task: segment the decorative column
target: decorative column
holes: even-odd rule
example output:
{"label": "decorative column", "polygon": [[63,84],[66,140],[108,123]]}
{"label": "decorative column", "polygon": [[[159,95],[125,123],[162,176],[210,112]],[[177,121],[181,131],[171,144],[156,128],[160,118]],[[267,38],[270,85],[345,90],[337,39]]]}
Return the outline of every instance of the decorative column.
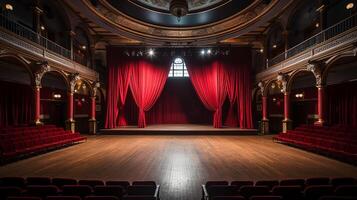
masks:
{"label": "decorative column", "polygon": [[34,3],[32,10],[33,8],[33,28],[36,33],[40,34],[41,32],[41,26],[40,22],[41,16],[43,12],[43,11],[40,7],[40,5],[39,0],[35,0]]}
{"label": "decorative column", "polygon": [[66,130],[70,130],[74,133],[75,132],[75,128],[74,111],[74,103],[73,98],[74,94],[75,86],[80,77],[79,77],[78,73],[74,73],[76,74],[71,74],[69,75],[69,79],[70,87],[67,96],[67,115],[66,126]]}
{"label": "decorative column", "polygon": [[71,60],[74,60],[74,46],[73,48],[74,43],[74,39],[75,35],[76,35],[74,31],[70,30],[69,33],[69,41],[70,45],[69,43],[70,51],[71,55],[70,56]]}
{"label": "decorative column", "polygon": [[313,62],[309,61],[309,63],[307,66],[307,70],[310,71],[314,74],[316,80],[316,84],[318,95],[317,105],[318,109],[318,119],[314,124],[318,126],[323,126],[325,123],[325,110],[324,112],[325,104],[325,95],[324,93],[325,85],[322,81],[322,63],[318,62]]}
{"label": "decorative column", "polygon": [[267,117],[267,97],[265,93],[264,92],[264,86],[263,82],[259,82],[258,86],[259,86],[262,96],[262,114],[261,127],[260,134],[263,135],[268,134],[269,132],[269,119]]}
{"label": "decorative column", "polygon": [[283,92],[284,96],[284,118],[282,122],[282,132],[285,133],[292,128],[292,121],[290,118],[290,93],[287,89],[287,76],[283,74],[279,74],[277,78],[280,83],[282,84],[282,88],[281,91]]}
{"label": "decorative column", "polygon": [[96,82],[93,83],[90,99],[90,106],[89,129],[89,133],[92,134],[96,134],[97,129],[96,114],[96,96],[97,90],[100,86],[100,83],[96,81]]}
{"label": "decorative column", "polygon": [[35,66],[35,75],[34,94],[34,103],[35,107],[34,120],[35,125],[41,125],[43,124],[40,119],[40,114],[41,116],[40,110],[41,104],[40,99],[41,85],[41,81],[44,74],[50,70],[50,67],[49,67],[47,62],[38,62],[34,64]]}
{"label": "decorative column", "polygon": [[285,44],[284,42],[285,46],[284,44],[284,50],[285,54],[284,52],[285,58],[286,60],[287,58],[287,52],[289,48],[288,39],[289,32],[286,30],[285,30],[282,32],[284,40]]}

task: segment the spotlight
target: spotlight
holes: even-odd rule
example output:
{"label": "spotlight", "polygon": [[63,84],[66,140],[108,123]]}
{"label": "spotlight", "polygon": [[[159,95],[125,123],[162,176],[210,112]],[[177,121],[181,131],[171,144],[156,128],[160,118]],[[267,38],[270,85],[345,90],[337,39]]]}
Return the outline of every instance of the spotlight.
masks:
{"label": "spotlight", "polygon": [[41,24],[40,28],[43,32],[45,29],[46,28],[42,25]]}
{"label": "spotlight", "polygon": [[86,46],[84,45],[83,44],[81,48],[84,50],[86,49]]}
{"label": "spotlight", "polygon": [[13,11],[13,7],[12,4],[7,3],[6,5],[5,3],[5,9],[11,11]]}
{"label": "spotlight", "polygon": [[208,49],[207,52],[207,54],[211,54],[211,49]]}
{"label": "spotlight", "polygon": [[152,49],[150,49],[148,53],[150,55],[148,56],[153,56],[154,54],[154,50]]}
{"label": "spotlight", "polygon": [[264,49],[262,47],[259,51],[261,52],[259,53],[263,53],[264,51]]}
{"label": "spotlight", "polygon": [[275,44],[274,43],[273,48],[277,48],[277,45]]}
{"label": "spotlight", "polygon": [[54,95],[53,93],[53,98],[58,99],[62,98],[61,97],[61,94],[59,94],[55,93]]}
{"label": "spotlight", "polygon": [[354,7],[354,3],[351,2],[346,5],[346,9],[349,10],[353,8]]}
{"label": "spotlight", "polygon": [[315,26],[317,29],[319,27],[319,23],[316,23]]}
{"label": "spotlight", "polygon": [[203,50],[201,50],[201,55],[205,55],[205,51]]}

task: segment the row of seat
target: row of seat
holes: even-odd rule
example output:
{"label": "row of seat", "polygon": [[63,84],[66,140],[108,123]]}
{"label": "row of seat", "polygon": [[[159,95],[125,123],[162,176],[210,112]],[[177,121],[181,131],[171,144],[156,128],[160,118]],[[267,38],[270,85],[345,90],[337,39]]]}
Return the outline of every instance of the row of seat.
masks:
{"label": "row of seat", "polygon": [[20,177],[4,177],[0,179],[0,199],[4,199],[15,196],[19,197],[23,196],[32,197],[36,197],[45,199],[49,196],[75,196],[84,199],[89,196],[103,196],[107,197],[109,196],[117,198],[141,196],[148,198],[157,197],[159,196],[159,190],[160,186],[153,181],[135,181],[131,184],[127,181],[107,181],[105,182],[101,180],[80,180],[65,178],[34,177],[24,178]]}
{"label": "row of seat", "polygon": [[0,128],[0,134],[14,133],[19,132],[26,132],[35,130],[47,130],[53,128],[57,128],[56,125],[49,124],[47,125],[43,125],[39,127],[35,126],[30,126],[26,125],[22,126],[16,126],[12,127]]}
{"label": "row of seat", "polygon": [[0,156],[1,160],[6,160],[29,154],[44,151],[50,149],[61,147],[67,145],[86,140],[86,138],[82,136],[78,133],[73,133],[70,131],[66,131],[62,128],[58,128],[54,126],[50,126],[46,125],[48,126],[11,128],[3,129],[0,135]]}
{"label": "row of seat", "polygon": [[[248,199],[243,196],[218,196],[213,198],[213,200],[282,200],[284,199],[280,196],[268,195],[270,196],[253,196]],[[345,196],[324,196],[320,198],[318,199],[320,200],[357,200],[357,197]]]}
{"label": "row of seat", "polygon": [[252,198],[254,196],[262,196],[272,198],[272,197],[287,200],[298,200],[302,199],[309,200],[317,200],[323,196],[338,196],[339,198],[343,196],[357,197],[357,186],[356,179],[351,177],[341,178],[326,178],[322,177],[320,178],[297,179],[275,180],[263,180],[254,182],[252,181],[233,181],[229,183],[228,181],[209,181],[202,185],[202,199],[209,200],[215,199],[215,197],[223,198],[224,197],[234,197],[248,199]]}
{"label": "row of seat", "polygon": [[285,133],[281,133],[274,137],[273,136],[274,140],[283,143],[299,147],[308,150],[320,153],[340,159],[350,162],[355,163],[357,162],[357,133],[352,132],[348,132],[338,131],[334,128],[314,126],[309,126],[303,125],[293,130],[289,130]]}
{"label": "row of seat", "polygon": [[4,200],[157,200],[157,198],[150,196],[125,196],[121,198],[120,198],[113,196],[87,196],[83,198],[82,198],[79,196],[49,196],[45,198],[30,196],[11,196],[13,197],[9,197],[6,199]]}

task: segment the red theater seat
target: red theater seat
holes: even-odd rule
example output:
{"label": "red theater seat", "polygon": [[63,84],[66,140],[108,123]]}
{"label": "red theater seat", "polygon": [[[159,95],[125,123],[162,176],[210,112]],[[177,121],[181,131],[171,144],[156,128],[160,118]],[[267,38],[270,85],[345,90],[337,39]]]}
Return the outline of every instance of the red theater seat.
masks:
{"label": "red theater seat", "polygon": [[121,199],[124,200],[157,200],[157,198],[152,196],[125,196]]}
{"label": "red theater seat", "polygon": [[231,184],[232,185],[238,186],[239,188],[239,189],[243,186],[253,186],[254,184],[254,182],[252,181],[232,181]]}
{"label": "red theater seat", "polygon": [[87,196],[83,199],[86,200],[120,200],[120,198],[113,196]]}
{"label": "red theater seat", "polygon": [[341,177],[339,178],[332,178],[331,180],[331,184],[336,187],[342,185],[354,185],[356,184],[356,180],[354,178],[350,177]]}
{"label": "red theater seat", "polygon": [[78,183],[80,185],[87,185],[93,187],[101,185],[105,185],[103,181],[99,180],[79,180]]}
{"label": "red theater seat", "polygon": [[280,183],[281,186],[297,186],[295,185],[302,186],[302,188],[305,184],[305,180],[303,179],[284,179],[286,180],[281,180]]}
{"label": "red theater seat", "polygon": [[131,184],[127,181],[106,181],[106,185],[108,185],[121,186],[124,190],[128,189],[126,188]]}
{"label": "red theater seat", "polygon": [[253,196],[249,199],[252,200],[282,200],[282,197],[278,196]]}
{"label": "red theater seat", "polygon": [[26,180],[27,185],[51,185],[51,178],[47,177],[27,177]]}
{"label": "red theater seat", "polygon": [[0,186],[8,186],[21,187],[21,188],[25,186],[25,179],[21,177],[4,177],[0,179]]}
{"label": "red theater seat", "polygon": [[319,199],[320,200],[357,200],[357,197],[355,196],[324,196]]}
{"label": "red theater seat", "polygon": [[271,193],[269,187],[265,186],[242,186],[239,191],[239,194],[245,197],[245,198],[249,198],[253,196],[263,196],[270,195]]}
{"label": "red theater seat", "polygon": [[310,178],[306,179],[306,182],[305,182],[307,186],[314,185],[329,185],[330,183],[330,178],[326,177],[313,177],[315,178]]}
{"label": "red theater seat", "polygon": [[218,196],[238,196],[239,194],[239,187],[237,186],[227,185],[229,186],[223,185],[214,185],[207,187],[207,191],[210,199],[211,198]]}
{"label": "red theater seat", "polygon": [[56,186],[50,185],[44,186],[46,185],[37,185],[31,186],[31,185],[26,187],[26,191],[25,194],[29,196],[45,197],[48,196],[54,196],[58,194],[59,190]]}
{"label": "red theater seat", "polygon": [[216,196],[218,197],[215,197],[211,200],[247,200],[242,196]]}
{"label": "red theater seat", "polygon": [[207,187],[205,188],[215,185],[229,185],[229,182],[227,181],[207,181],[205,185]]}
{"label": "red theater seat", "polygon": [[275,186],[272,191],[272,194],[277,196],[281,196],[284,200],[297,200],[302,199],[303,195],[302,194],[303,189],[301,186],[297,185],[295,186]]}
{"label": "red theater seat", "polygon": [[58,186],[56,187],[61,187],[65,185],[77,185],[77,181],[76,179],[64,178],[53,178],[52,180],[52,184]]}
{"label": "red theater seat", "polygon": [[5,199],[10,196],[20,196],[22,192],[22,189],[18,187],[14,187],[8,186],[10,187],[0,187],[0,199]]}
{"label": "red theater seat", "polygon": [[44,199],[47,200],[81,200],[81,197],[77,196],[48,196]]}
{"label": "red theater seat", "polygon": [[153,195],[151,196],[155,195],[156,187],[157,186],[147,185],[136,185],[134,186],[129,186],[127,189],[127,194],[130,195]]}
{"label": "red theater seat", "polygon": [[357,196],[357,185],[346,185],[344,186],[338,186],[335,190],[335,194],[339,196]]}
{"label": "red theater seat", "polygon": [[310,186],[306,187],[305,192],[304,190],[304,195],[306,200],[314,200],[318,199],[323,196],[327,196],[332,195],[334,194],[334,190],[333,186],[329,185],[313,185],[315,186]]}
{"label": "red theater seat", "polygon": [[98,196],[115,196],[121,198],[123,196],[124,192],[123,188],[120,186],[116,186],[113,185],[109,186],[95,186],[94,189],[94,194]]}
{"label": "red theater seat", "polygon": [[259,181],[258,181],[254,184],[257,186],[266,186],[270,188],[271,189],[275,186],[279,185],[279,181],[277,180],[261,180]]}
{"label": "red theater seat", "polygon": [[62,187],[62,191],[63,195],[78,196],[83,197],[88,196],[92,194],[92,188],[90,186],[86,185],[65,185]]}
{"label": "red theater seat", "polygon": [[7,200],[43,200],[39,197],[35,197],[25,196],[19,196],[17,197],[8,197]]}
{"label": "red theater seat", "polygon": [[133,184],[131,185],[145,185],[156,186],[156,183],[153,181],[135,181],[131,183]]}

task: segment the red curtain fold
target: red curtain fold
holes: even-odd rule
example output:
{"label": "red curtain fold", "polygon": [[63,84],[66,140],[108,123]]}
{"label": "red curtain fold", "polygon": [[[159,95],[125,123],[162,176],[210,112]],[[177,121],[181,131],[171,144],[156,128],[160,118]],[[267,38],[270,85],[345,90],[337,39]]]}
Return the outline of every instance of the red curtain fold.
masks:
{"label": "red curtain fold", "polygon": [[229,101],[229,107],[227,117],[225,123],[226,126],[232,127],[236,127],[238,126],[236,114],[235,109],[234,111],[235,108],[237,96],[237,87],[236,89],[237,74],[236,69],[231,65],[226,65],[227,74],[226,72],[227,78],[226,77],[227,85],[227,94]]}
{"label": "red curtain fold", "polygon": [[118,85],[119,93],[118,112],[118,120],[117,122],[118,126],[126,126],[127,124],[127,120],[126,122],[124,111],[124,107],[126,99],[130,81],[130,78],[132,74],[132,63],[124,63],[123,65],[118,68],[117,67],[118,79],[119,87]]}
{"label": "red curtain fold", "polygon": [[168,74],[170,67],[169,63],[161,64],[151,62],[141,59],[143,60],[133,61],[134,63],[132,67],[132,75],[130,79],[130,88],[132,92],[135,101],[137,105],[139,110],[138,117],[138,127],[143,128],[146,126],[145,111],[148,111],[154,104],[160,95],[164,87]]}
{"label": "red curtain fold", "polygon": [[213,123],[214,128],[222,128],[222,106],[226,97],[227,92],[226,87],[226,73],[224,67],[222,63],[218,61],[209,62],[205,63],[203,61],[198,64],[196,63],[191,63],[188,67],[188,71],[190,76],[190,80],[191,80],[196,92],[206,108],[214,112]]}
{"label": "red curtain fold", "polygon": [[118,77],[117,68],[111,65],[111,64],[108,59],[108,64],[109,68],[108,70],[108,74],[107,101],[106,115],[105,122],[105,128],[115,128],[117,127],[117,123],[118,107],[119,87],[119,82]]}
{"label": "red curtain fold", "polygon": [[251,105],[252,101],[251,90],[252,92],[251,86],[252,88],[251,83],[249,66],[247,65],[241,65],[239,69],[237,72],[236,87],[237,101],[239,117],[239,127],[242,128],[249,128],[247,129],[253,128],[252,113],[252,109]]}

